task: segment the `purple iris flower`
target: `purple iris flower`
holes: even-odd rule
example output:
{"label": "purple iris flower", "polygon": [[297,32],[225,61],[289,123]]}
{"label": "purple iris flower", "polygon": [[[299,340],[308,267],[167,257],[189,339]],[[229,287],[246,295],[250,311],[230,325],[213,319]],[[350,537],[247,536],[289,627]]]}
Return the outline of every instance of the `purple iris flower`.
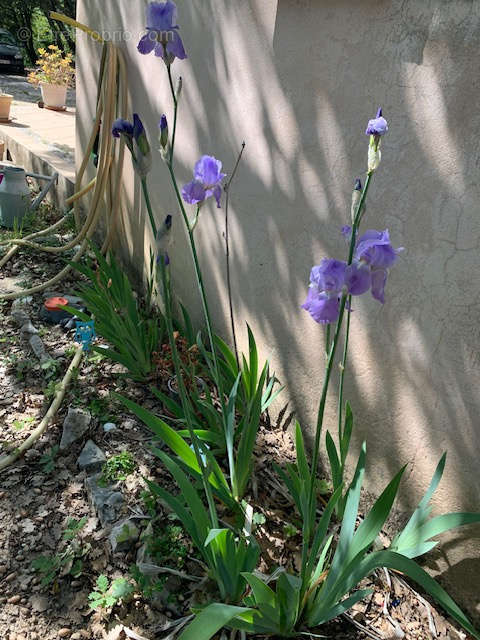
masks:
{"label": "purple iris flower", "polygon": [[324,258],[320,264],[312,268],[310,276],[310,280],[311,284],[316,286],[320,290],[328,292],[340,292],[345,283],[345,278],[347,266],[346,262],[333,259]]}
{"label": "purple iris flower", "polygon": [[352,228],[350,225],[343,225],[341,229],[341,233],[344,238],[349,241],[351,236]]}
{"label": "purple iris flower", "polygon": [[366,135],[383,136],[388,130],[388,124],[386,120],[382,115],[382,110],[380,107],[375,118],[368,121],[368,124],[366,130]]}
{"label": "purple iris flower", "polygon": [[371,275],[371,271],[368,265],[361,262],[355,261],[346,268],[345,283],[348,289],[348,293],[355,296],[361,295],[369,290],[372,282]]}
{"label": "purple iris flower", "polygon": [[337,321],[339,314],[339,296],[337,295],[330,296],[326,293],[320,292],[314,288],[310,288],[305,302],[302,306],[302,308],[308,311],[313,319],[318,323],[323,324],[335,322]]}
{"label": "purple iris flower", "polygon": [[196,163],[194,171],[194,179],[182,188],[182,195],[184,200],[189,204],[201,204],[209,197],[214,196],[217,203],[217,207],[220,207],[220,200],[222,192],[221,182],[227,175],[221,171],[223,163],[212,156],[205,155]]}
{"label": "purple iris flower", "polygon": [[371,270],[371,291],[373,297],[383,304],[385,301],[384,291],[388,274],[388,269],[396,262],[398,254],[404,249],[402,248],[394,249],[391,244],[388,230],[381,231],[373,230],[367,230],[359,239],[355,251],[355,258],[363,262],[369,266]]}
{"label": "purple iris flower", "polygon": [[120,118],[115,120],[112,127],[112,135],[116,138],[120,138],[121,135],[124,135],[130,138],[133,138],[133,125],[128,121]]}
{"label": "purple iris flower", "polygon": [[367,230],[359,239],[355,251],[355,256],[357,260],[361,260],[370,265],[372,269],[379,268],[389,268],[395,263],[397,256],[399,250],[395,250],[391,244],[388,230],[383,231],[371,230]]}
{"label": "purple iris flower", "polygon": [[146,26],[147,32],[141,39],[137,48],[140,53],[146,55],[154,51],[156,56],[163,58],[166,64],[170,66],[176,58],[183,59],[187,58],[184,48],[182,40],[178,32],[177,17],[177,8],[175,3],[171,0],[164,2],[152,2],[148,5],[146,13]]}
{"label": "purple iris flower", "polygon": [[112,135],[116,138],[124,137],[125,142],[132,155],[134,167],[142,178],[146,176],[151,168],[151,151],[145,129],[139,115],[135,113],[133,116],[133,123],[120,118],[115,121],[112,126]]}
{"label": "purple iris flower", "polygon": [[388,274],[388,271],[385,269],[376,269],[371,271],[371,276],[372,284],[371,291],[373,298],[374,298],[383,304],[385,303],[385,297],[384,292]]}

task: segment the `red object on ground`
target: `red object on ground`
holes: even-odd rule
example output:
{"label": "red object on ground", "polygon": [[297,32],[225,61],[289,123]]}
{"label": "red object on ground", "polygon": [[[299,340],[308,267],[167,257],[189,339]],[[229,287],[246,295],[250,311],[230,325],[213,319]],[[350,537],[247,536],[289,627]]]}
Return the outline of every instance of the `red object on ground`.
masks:
{"label": "red object on ground", "polygon": [[47,311],[63,311],[59,307],[68,305],[68,301],[66,298],[58,297],[54,297],[46,300],[44,304]]}

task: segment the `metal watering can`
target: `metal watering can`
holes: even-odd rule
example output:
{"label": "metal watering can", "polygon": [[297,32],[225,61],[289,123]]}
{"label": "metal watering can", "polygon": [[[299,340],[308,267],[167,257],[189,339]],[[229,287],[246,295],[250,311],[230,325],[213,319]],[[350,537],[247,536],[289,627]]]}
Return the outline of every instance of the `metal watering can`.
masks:
{"label": "metal watering can", "polygon": [[8,165],[0,166],[0,225],[12,229],[15,227],[20,228],[25,217],[29,212],[31,208],[31,197],[30,190],[27,183],[25,170],[20,167]]}
{"label": "metal watering can", "polygon": [[[35,212],[53,186],[57,184],[59,175],[57,171],[50,175],[45,175],[27,172],[23,168],[13,165],[0,163],[0,226],[6,227],[11,229],[16,228],[21,229],[23,221],[26,215]],[[31,202],[31,192],[26,180],[27,176],[36,180],[47,182],[33,202]]]}

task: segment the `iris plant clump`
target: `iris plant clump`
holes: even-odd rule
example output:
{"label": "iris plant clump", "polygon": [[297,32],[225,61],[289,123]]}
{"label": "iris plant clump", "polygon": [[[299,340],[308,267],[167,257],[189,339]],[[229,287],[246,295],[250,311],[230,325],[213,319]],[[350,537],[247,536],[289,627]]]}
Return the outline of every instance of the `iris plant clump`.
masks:
{"label": "iris plant clump", "polygon": [[[212,155],[202,155],[193,169],[193,179],[180,189],[175,172],[175,143],[182,81],[173,82],[172,63],[186,58],[177,23],[177,10],[174,1],[149,3],[146,19],[147,31],[137,47],[141,54],[155,53],[165,63],[173,106],[173,119],[163,115],[159,123],[160,154],[166,164],[188,239],[203,312],[208,343],[199,335],[196,344],[212,377],[215,393],[205,384],[202,393],[187,392],[175,339],[169,261],[165,254],[157,257],[164,300],[166,324],[180,399],[180,405],[158,391],[154,392],[174,416],[177,429],[127,398],[119,398],[166,444],[170,451],[154,450],[181,489],[178,495],[150,482],[150,488],[166,503],[182,522],[214,580],[221,600],[204,607],[183,631],[179,640],[209,640],[223,627],[264,636],[296,637],[309,634],[322,624],[342,614],[371,592],[357,587],[361,581],[379,567],[390,568],[408,575],[440,602],[442,606],[478,640],[480,635],[452,599],[412,558],[423,554],[437,543],[430,538],[459,525],[480,522],[480,514],[450,514],[431,519],[429,502],[442,476],[446,456],[441,459],[428,490],[406,527],[396,536],[388,549],[377,551],[373,544],[389,516],[405,467],[393,477],[360,525],[356,525],[366,459],[366,444],[362,445],[351,483],[346,485],[345,472],[353,426],[353,414],[348,403],[343,403],[343,388],[348,353],[352,300],[369,292],[378,301],[385,304],[385,289],[389,270],[397,261],[400,250],[392,245],[388,230],[369,229],[359,233],[370,183],[381,162],[380,145],[389,127],[380,109],[366,127],[369,142],[365,185],[357,178],[352,196],[351,224],[341,230],[349,245],[346,260],[326,258],[312,268],[307,298],[302,306],[318,324],[325,325],[325,375],[319,403],[311,461],[307,458],[302,431],[298,422],[295,429],[296,462],[278,470],[292,498],[302,523],[301,568],[292,574],[281,567],[265,580],[255,571],[261,551],[252,532],[252,507],[242,501],[250,478],[254,448],[261,415],[273,400],[275,379],[269,376],[268,362],[260,368],[254,336],[248,327],[249,354],[239,359],[214,332],[195,239],[195,231],[201,207],[212,197],[220,208],[223,180],[222,163]],[[327,430],[325,440],[334,490],[326,506],[321,507],[317,498],[319,454],[327,395],[339,345],[343,336],[338,399],[338,444]],[[146,183],[150,146],[138,115],[133,122],[116,121],[112,135],[124,137],[142,181],[155,239],[160,243],[163,231],[157,234]],[[338,541],[332,532],[331,521],[335,514],[341,522]],[[186,204],[194,207],[194,218],[187,213]],[[223,503],[221,519],[218,512],[218,502]],[[233,517],[224,517],[224,509]]]}

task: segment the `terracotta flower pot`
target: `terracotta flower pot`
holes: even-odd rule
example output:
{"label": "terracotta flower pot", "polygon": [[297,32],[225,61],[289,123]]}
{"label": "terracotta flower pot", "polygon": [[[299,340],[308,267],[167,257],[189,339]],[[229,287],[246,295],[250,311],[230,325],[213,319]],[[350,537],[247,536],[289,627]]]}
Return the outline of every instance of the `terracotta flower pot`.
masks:
{"label": "terracotta flower pot", "polygon": [[44,83],[40,83],[41,90],[42,94],[42,98],[44,103],[46,107],[52,107],[56,109],[62,109],[66,106],[67,91],[67,87],[64,85],[56,85]]}
{"label": "terracotta flower pot", "polygon": [[0,94],[0,121],[8,121],[10,118],[10,109],[13,98],[13,96],[8,94]]}

